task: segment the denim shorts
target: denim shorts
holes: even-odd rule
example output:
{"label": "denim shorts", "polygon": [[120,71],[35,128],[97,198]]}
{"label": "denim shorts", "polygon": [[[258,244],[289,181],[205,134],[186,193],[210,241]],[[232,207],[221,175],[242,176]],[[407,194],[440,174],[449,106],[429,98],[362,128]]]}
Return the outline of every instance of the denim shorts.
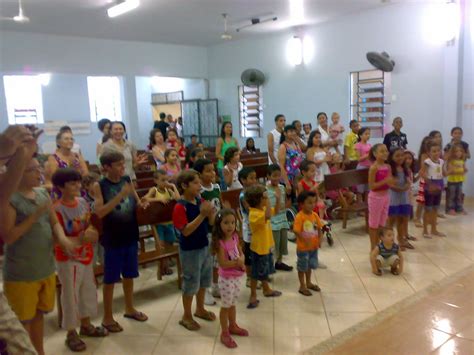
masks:
{"label": "denim shorts", "polygon": [[195,295],[200,288],[208,288],[211,286],[212,274],[212,257],[209,251],[209,247],[207,246],[202,248],[193,250],[185,250],[179,249],[180,259],[182,266],[183,278],[182,289],[182,293],[188,296]]}
{"label": "denim shorts", "polygon": [[311,269],[315,270],[318,266],[318,251],[316,248],[315,250],[307,251],[297,251],[297,270],[300,272],[305,272],[310,270]]}
{"label": "denim shorts", "polygon": [[156,225],[156,230],[158,234],[160,240],[168,243],[172,244],[176,242],[176,236],[173,224],[160,224]]}
{"label": "denim shorts", "polygon": [[251,278],[257,280],[263,281],[267,281],[270,274],[275,273],[275,269],[273,260],[273,256],[271,253],[264,255],[260,255],[252,251],[251,252],[251,268],[252,266],[251,274]]}
{"label": "denim shorts", "polygon": [[124,278],[136,278],[139,276],[138,267],[138,243],[134,241],[132,245],[124,247],[112,248],[104,247],[104,276],[103,280],[104,284],[111,284],[119,282],[122,276]]}

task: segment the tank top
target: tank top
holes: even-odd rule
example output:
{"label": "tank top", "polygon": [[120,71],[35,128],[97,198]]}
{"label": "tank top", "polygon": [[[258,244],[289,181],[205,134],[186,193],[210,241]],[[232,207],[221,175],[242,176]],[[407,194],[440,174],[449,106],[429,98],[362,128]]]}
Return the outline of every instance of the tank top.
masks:
{"label": "tank top", "polygon": [[[238,237],[237,233],[234,233],[230,240],[225,241],[223,240],[219,240],[219,246],[224,250],[225,258],[228,260],[237,260],[240,256],[238,245]],[[240,268],[224,268],[219,265],[218,272],[219,276],[226,278],[234,278],[242,276],[244,274],[244,270]]]}
{"label": "tank top", "polygon": [[[327,163],[328,162],[322,162],[317,168],[317,173],[315,179],[318,183],[324,181],[324,175],[329,175],[330,173],[329,167]],[[316,161],[320,161],[326,159],[326,157],[327,153],[323,150],[322,151],[318,151],[314,153],[314,160]]]}
{"label": "tank top", "polygon": [[[279,160],[278,159],[278,152],[280,144],[281,134],[277,129],[273,129],[270,133],[273,137],[272,136],[273,142],[273,152],[275,159]],[[273,163],[269,156],[269,161],[271,164]]]}
{"label": "tank top", "polygon": [[[378,168],[375,175],[375,182],[379,182],[383,180],[389,176],[390,171],[390,167],[387,165],[383,165],[383,166]],[[381,186],[378,188],[372,190],[374,191],[385,191],[389,189],[389,185],[387,184],[385,184]]]}
{"label": "tank top", "polygon": [[453,169],[452,173],[448,175],[447,180],[449,182],[454,183],[463,182],[465,181],[464,164],[465,164],[464,160],[460,159],[456,159],[451,161],[450,160],[450,164]]}
{"label": "tank top", "polygon": [[[74,158],[71,164],[70,165],[65,161],[58,156],[57,153],[54,153],[53,156],[56,162],[57,162],[58,168],[72,168],[78,171],[82,174],[84,173],[81,168],[80,164],[79,157],[76,153],[72,153],[74,154]],[[51,197],[53,200],[57,200],[61,198],[61,191],[55,186],[53,186],[51,193]],[[84,197],[86,193],[85,189],[81,189],[81,196]]]}
{"label": "tank top", "polygon": [[284,142],[286,149],[285,169],[289,180],[291,184],[295,177],[299,175],[300,173],[299,167],[303,159],[303,155],[301,150],[298,145],[295,144],[296,149],[290,145],[286,142]]}
{"label": "tank top", "polygon": [[384,259],[388,258],[393,255],[397,255],[398,253],[399,248],[398,244],[394,243],[390,249],[387,249],[384,245],[382,241],[378,246],[380,254]]}
{"label": "tank top", "polygon": [[[237,147],[236,142],[234,138],[233,139],[232,137],[230,142],[226,142],[226,139],[223,139],[223,143],[220,154],[224,157],[226,151],[231,147]],[[223,161],[224,160],[218,160],[218,164],[217,165],[218,169],[223,169],[224,166]]]}

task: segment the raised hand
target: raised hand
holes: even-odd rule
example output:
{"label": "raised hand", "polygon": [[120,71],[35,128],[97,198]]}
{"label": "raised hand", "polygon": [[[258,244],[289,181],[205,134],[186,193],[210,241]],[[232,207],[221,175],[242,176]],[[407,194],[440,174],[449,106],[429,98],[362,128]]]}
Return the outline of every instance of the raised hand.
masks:
{"label": "raised hand", "polygon": [[200,212],[204,217],[208,217],[212,214],[213,210],[213,205],[208,201],[203,201],[201,204],[200,208]]}
{"label": "raised hand", "polygon": [[147,163],[148,163],[148,158],[147,154],[142,154],[137,156],[137,162],[135,162],[139,165],[143,165]]}

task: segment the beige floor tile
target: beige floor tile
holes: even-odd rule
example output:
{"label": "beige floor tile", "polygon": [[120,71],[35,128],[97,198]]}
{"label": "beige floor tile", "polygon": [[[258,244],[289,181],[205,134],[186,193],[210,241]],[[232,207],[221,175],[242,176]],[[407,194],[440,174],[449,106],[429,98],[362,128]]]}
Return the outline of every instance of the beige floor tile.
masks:
{"label": "beige floor tile", "polygon": [[369,289],[369,294],[371,298],[374,303],[377,311],[385,310],[384,309],[413,295],[415,291],[408,292],[391,289],[387,289],[386,291],[381,290],[371,291]]}
{"label": "beige floor tile", "polygon": [[257,308],[251,311],[237,311],[237,321],[238,325],[245,329],[249,330],[252,337],[272,337],[274,334],[274,317],[273,312],[263,311]]}
{"label": "beige floor tile", "polygon": [[147,355],[152,353],[159,340],[159,336],[139,335],[127,335],[122,333],[120,334],[113,334],[103,339],[99,346],[95,351],[94,354],[107,355]]}
{"label": "beige floor tile", "polygon": [[325,312],[316,313],[296,312],[286,312],[283,310],[277,310],[275,313],[274,324],[275,322],[275,339],[284,339],[290,337],[330,337],[330,332]]}
{"label": "beige floor tile", "polygon": [[[58,354],[65,355],[78,354],[69,350],[65,343],[66,337],[66,331],[59,330],[51,336],[45,339],[44,344],[45,354]],[[81,354],[92,354],[98,349],[104,338],[84,338],[83,340],[86,344],[87,348],[85,352],[81,352]]]}
{"label": "beige floor tile", "polygon": [[470,340],[465,339],[456,337],[453,337],[443,344],[442,346],[435,350],[432,354],[443,355],[460,354],[458,355],[467,354],[474,354],[474,342]]}
{"label": "beige floor tile", "polygon": [[382,276],[377,276],[373,274],[369,277],[362,277],[362,282],[369,293],[369,294],[373,291],[386,291],[391,290],[408,293],[414,293],[413,289],[408,282],[404,279],[402,275],[395,275],[391,274],[389,270],[385,269],[384,268]]}
{"label": "beige floor tile", "polygon": [[341,332],[366,319],[374,315],[376,312],[352,312],[348,313],[342,312],[328,312],[327,316],[330,328],[331,334],[334,335]]}
{"label": "beige floor tile", "polygon": [[251,354],[266,355],[274,355],[273,337],[256,337],[250,336],[248,337],[235,337],[234,339],[238,345],[238,347],[233,349],[228,349],[217,339],[214,349],[214,353],[212,354],[219,355],[231,354],[234,355],[247,355]]}
{"label": "beige floor tile", "polygon": [[164,330],[173,312],[169,311],[162,310],[158,310],[153,305],[149,305],[140,307],[140,310],[145,313],[149,317],[148,321],[144,322],[139,322],[129,319],[123,318],[123,316],[117,317],[116,318],[124,329],[124,331],[127,335],[132,334],[143,335],[147,334],[152,335],[160,335]]}
{"label": "beige floor tile", "polygon": [[474,341],[474,323],[473,323],[461,331],[457,334],[455,335],[461,338],[469,339]]}
{"label": "beige floor tile", "polygon": [[166,355],[173,354],[178,355],[182,354],[205,355],[212,354],[215,342],[215,338],[201,337],[193,337],[171,336],[163,336],[159,341],[154,350],[153,355]]}
{"label": "beige floor tile", "polygon": [[322,292],[322,295],[326,312],[375,312],[376,310],[371,300],[368,296],[366,292],[343,293],[327,292]]}
{"label": "beige floor tile", "polygon": [[313,296],[309,297],[304,296],[298,293],[298,287],[296,286],[293,292],[286,293],[281,297],[275,298],[275,310],[286,310],[289,312],[306,312],[313,313],[324,312],[324,309],[321,297],[321,293],[325,292],[324,290],[320,293],[313,292]]}
{"label": "beige floor tile", "polygon": [[318,285],[326,292],[364,292],[364,286],[358,276],[355,272],[341,275],[340,273],[334,272],[331,267],[330,271],[329,269],[324,272],[319,273],[317,277]]}
{"label": "beige floor tile", "polygon": [[298,354],[303,352],[309,349],[319,343],[327,339],[327,337],[299,337],[296,336],[292,337],[288,337],[280,338],[276,337],[274,346],[275,350],[274,355],[287,355]]}
{"label": "beige floor tile", "polygon": [[[182,309],[178,309],[172,313],[165,329],[162,335],[168,337],[182,336],[183,338],[194,337],[199,337],[214,338],[217,334],[219,327],[218,315],[218,311],[212,309],[212,311],[216,314],[217,318],[216,320],[211,322],[195,318],[196,321],[201,325],[201,329],[197,331],[189,331],[179,324],[179,322],[182,318],[183,313]],[[211,310],[211,308],[207,309]]]}

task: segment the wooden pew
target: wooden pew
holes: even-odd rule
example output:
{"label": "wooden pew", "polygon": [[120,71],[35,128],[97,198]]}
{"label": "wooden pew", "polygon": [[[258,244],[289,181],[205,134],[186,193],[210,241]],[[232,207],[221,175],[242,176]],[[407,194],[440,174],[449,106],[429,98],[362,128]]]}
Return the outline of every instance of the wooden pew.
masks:
{"label": "wooden pew", "polygon": [[[172,214],[175,203],[174,201],[165,205],[158,202],[153,202],[146,210],[138,208],[136,213],[138,226],[152,225],[152,232],[156,234],[156,230],[154,227],[156,224],[166,222],[172,219]],[[170,250],[165,250],[158,248],[148,251],[146,251],[143,247],[138,255],[138,264],[142,266],[157,261],[159,262],[157,274],[159,280],[161,280],[161,267],[164,260],[174,258],[176,261],[178,278],[177,280],[178,288],[181,289],[182,275],[178,246],[174,245]],[[58,308],[58,323],[61,328],[62,316],[62,309],[60,300],[61,290],[61,285],[57,277],[57,293],[56,293]],[[92,215],[91,222],[98,231],[100,236],[102,233],[102,221],[96,214]],[[103,275],[104,272],[103,265],[97,265],[94,269],[94,273],[96,278]]]}
{"label": "wooden pew", "polygon": [[366,202],[355,203],[351,205],[346,200],[343,195],[341,189],[348,188],[361,184],[368,184],[368,169],[362,169],[358,170],[348,170],[324,176],[324,182],[325,190],[330,191],[334,190],[338,192],[338,198],[341,208],[343,222],[342,227],[345,229],[347,225],[348,214],[352,212],[363,212],[365,215],[366,225],[366,229],[368,232],[368,207]]}
{"label": "wooden pew", "polygon": [[233,189],[231,190],[222,191],[221,193],[221,197],[222,201],[227,201],[232,209],[238,211],[236,210],[240,209],[239,197],[242,190],[243,189]]}

